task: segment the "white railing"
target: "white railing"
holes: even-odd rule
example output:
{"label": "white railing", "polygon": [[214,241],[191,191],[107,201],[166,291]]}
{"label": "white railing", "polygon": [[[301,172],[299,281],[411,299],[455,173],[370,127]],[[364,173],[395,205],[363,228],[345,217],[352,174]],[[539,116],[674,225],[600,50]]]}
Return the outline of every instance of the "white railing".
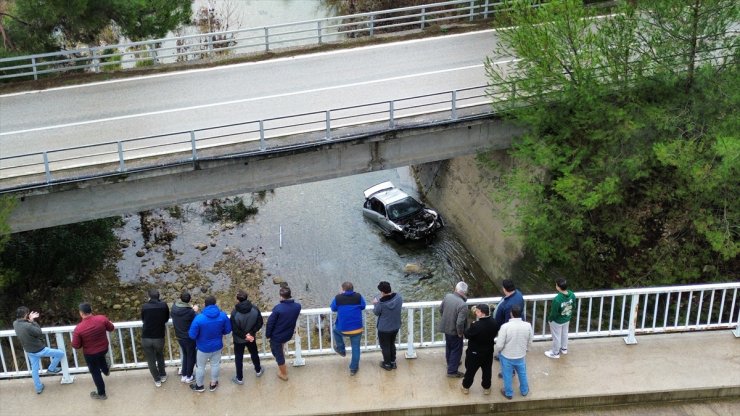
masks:
{"label": "white railing", "polygon": [[428,26],[479,19],[488,19],[504,2],[493,0],[454,0],[425,5],[319,19],[261,27],[175,37],[31,55],[5,58],[0,59],[0,79],[29,78],[36,80],[42,75],[70,71],[98,71],[139,66],[147,66],[202,59],[210,59],[241,54],[265,53],[281,49],[341,42],[347,39],[365,36],[372,36],[390,31],[424,30]]}
{"label": "white railing", "polygon": [[[570,338],[587,338],[616,336],[625,337],[626,344],[636,344],[638,335],[691,331],[734,329],[734,336],[740,337],[740,317],[738,295],[740,283],[732,283],[611,290],[576,293],[578,299],[577,306],[570,324]],[[397,339],[399,349],[404,350],[406,358],[415,358],[417,348],[444,346],[444,336],[435,330],[440,301],[404,303],[403,325]],[[306,356],[332,354],[332,333],[334,314],[327,308],[302,310],[294,339],[289,344],[289,354],[294,357],[293,365],[303,365]],[[115,323],[115,330],[110,335],[110,357],[114,370],[146,368],[147,364],[140,350],[141,321]],[[29,376],[29,362],[13,330],[0,331],[0,360],[2,364],[0,379]],[[83,373],[87,370],[79,352],[70,347],[73,326],[43,328],[48,347],[64,349],[68,355],[63,370],[65,381],[74,373]],[[527,319],[533,324],[536,342],[551,339],[547,325],[547,317],[554,294],[524,296]],[[363,351],[379,350],[372,305],[365,311],[366,323],[361,346]],[[165,356],[167,364],[173,366],[180,364],[178,348],[172,328],[168,326]],[[259,333],[260,357],[266,359],[271,359],[264,329]],[[493,307],[500,301],[500,297],[467,300],[469,305],[486,303]],[[224,337],[226,359],[233,359],[231,335]],[[270,313],[262,313],[266,321]]]}

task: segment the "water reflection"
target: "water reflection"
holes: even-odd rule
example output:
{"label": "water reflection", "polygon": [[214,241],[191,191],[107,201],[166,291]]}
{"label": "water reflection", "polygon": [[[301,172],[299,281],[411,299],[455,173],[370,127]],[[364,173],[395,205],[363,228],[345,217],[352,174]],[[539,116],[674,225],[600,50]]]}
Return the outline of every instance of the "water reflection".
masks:
{"label": "water reflection", "polygon": [[[264,199],[255,201],[260,212],[245,223],[232,228],[202,220],[203,203],[183,205],[178,218],[174,218],[165,211],[158,211],[178,237],[170,242],[179,263],[192,263],[207,271],[227,251],[237,250],[257,255],[270,275],[263,285],[262,290],[269,302],[276,302],[278,287],[272,283],[272,277],[280,277],[290,284],[295,296],[307,307],[323,307],[328,305],[343,281],[348,280],[369,300],[376,292],[377,281],[386,280],[409,301],[438,300],[462,278],[477,289],[487,279],[475,260],[456,239],[454,227],[449,225],[439,233],[432,245],[412,244],[399,244],[383,236],[375,226],[362,216],[363,190],[377,183],[389,180],[418,198],[415,183],[408,168],[401,168],[281,188],[265,193]],[[120,230],[120,237],[132,241],[118,264],[119,274],[124,281],[138,279],[156,269],[168,279],[175,280],[174,272],[161,267],[167,260],[167,250],[155,247],[151,250],[140,250],[145,244],[141,235],[138,215],[131,215],[127,218],[127,226]],[[215,288],[229,284],[225,277],[216,274],[211,277]],[[199,243],[208,245],[208,249],[200,250],[195,247]]]}

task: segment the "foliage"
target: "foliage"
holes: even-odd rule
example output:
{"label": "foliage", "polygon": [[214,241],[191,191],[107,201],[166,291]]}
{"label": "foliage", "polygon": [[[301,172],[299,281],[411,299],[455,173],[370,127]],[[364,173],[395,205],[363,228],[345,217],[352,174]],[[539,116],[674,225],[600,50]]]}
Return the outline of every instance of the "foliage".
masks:
{"label": "foliage", "polygon": [[233,197],[235,198],[215,199],[211,200],[204,213],[204,218],[212,222],[227,220],[239,223],[246,221],[248,218],[257,214],[258,208],[252,204],[248,206],[244,204],[244,201],[242,197]]}
{"label": "foliage", "polygon": [[[496,198],[507,198],[517,210],[513,221],[528,250],[546,267],[569,270],[582,287],[664,284],[735,278],[738,272],[739,176],[738,120],[734,112],[739,105],[737,53],[721,49],[738,43],[729,33],[731,23],[738,20],[738,8],[733,1],[720,0],[686,3],[656,0],[647,11],[622,3],[613,16],[592,20],[591,11],[576,0],[552,1],[533,9],[531,1],[510,1],[512,26],[499,32],[498,55],[520,57],[513,67],[486,60],[492,104],[529,128],[529,132],[514,142],[511,154],[517,164],[508,176],[508,186]],[[717,60],[720,49],[726,57]]]}
{"label": "foliage", "polygon": [[8,2],[7,11],[0,21],[3,31],[5,48],[33,53],[56,50],[60,48],[73,48],[79,43],[91,45],[97,44],[100,38],[112,27],[116,28],[122,35],[134,40],[165,36],[167,32],[190,20],[192,0],[71,0],[65,1],[27,0],[16,0]]}

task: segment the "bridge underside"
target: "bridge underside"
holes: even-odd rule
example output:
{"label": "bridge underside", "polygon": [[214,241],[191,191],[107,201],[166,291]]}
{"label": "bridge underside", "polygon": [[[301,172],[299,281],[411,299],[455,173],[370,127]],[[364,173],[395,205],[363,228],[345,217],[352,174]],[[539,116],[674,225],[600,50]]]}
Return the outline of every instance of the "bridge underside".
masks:
{"label": "bridge underside", "polygon": [[46,187],[21,194],[17,205],[9,220],[12,232],[18,232],[72,223],[179,204],[263,190],[363,173],[448,159],[489,149],[504,149],[509,147],[513,136],[522,133],[520,129],[505,121],[493,118],[488,118],[392,131],[360,137],[327,141],[321,144],[263,153],[214,159],[138,172],[126,172],[110,177]]}

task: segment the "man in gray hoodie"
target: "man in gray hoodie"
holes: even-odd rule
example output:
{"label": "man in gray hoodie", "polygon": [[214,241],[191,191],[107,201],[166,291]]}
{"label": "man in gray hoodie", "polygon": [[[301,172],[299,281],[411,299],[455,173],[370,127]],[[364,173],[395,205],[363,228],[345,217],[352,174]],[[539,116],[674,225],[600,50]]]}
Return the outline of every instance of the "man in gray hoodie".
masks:
{"label": "man in gray hoodie", "polygon": [[373,299],[374,309],[374,313],[377,317],[377,327],[379,344],[382,351],[383,359],[380,363],[380,367],[388,371],[390,371],[397,368],[396,359],[396,338],[401,325],[401,316],[403,300],[400,294],[393,293],[389,282],[385,281],[381,281],[377,287],[381,294]]}

